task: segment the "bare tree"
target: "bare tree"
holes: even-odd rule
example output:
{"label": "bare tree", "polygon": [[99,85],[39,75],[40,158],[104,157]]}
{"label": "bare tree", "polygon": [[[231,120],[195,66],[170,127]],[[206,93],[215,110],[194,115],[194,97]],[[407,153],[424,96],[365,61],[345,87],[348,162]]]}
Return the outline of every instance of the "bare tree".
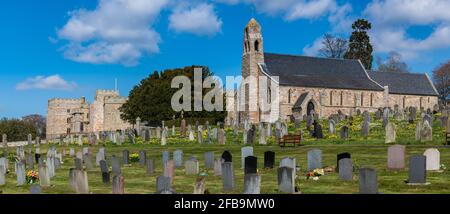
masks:
{"label": "bare tree", "polygon": [[348,44],[347,40],[340,38],[338,38],[330,34],[325,34],[322,41],[322,48],[319,50],[319,54],[324,57],[331,58],[343,58],[348,49]]}
{"label": "bare tree", "polygon": [[378,67],[378,71],[385,72],[392,72],[405,73],[409,72],[409,70],[408,65],[404,62],[400,53],[394,51],[390,51],[388,55],[386,60],[384,62],[382,59],[378,57],[377,60]]}
{"label": "bare tree", "polygon": [[449,100],[450,96],[450,61],[448,61],[448,62],[440,66],[433,71],[433,78],[437,92],[438,90],[440,100],[441,100],[445,105],[447,100]]}

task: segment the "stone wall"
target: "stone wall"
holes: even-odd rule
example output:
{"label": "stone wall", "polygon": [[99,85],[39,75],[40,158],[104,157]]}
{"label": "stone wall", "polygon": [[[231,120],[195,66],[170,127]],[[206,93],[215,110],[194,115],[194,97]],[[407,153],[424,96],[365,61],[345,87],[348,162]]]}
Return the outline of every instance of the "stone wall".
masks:
{"label": "stone wall", "polygon": [[418,109],[428,110],[427,109],[433,110],[433,107],[438,104],[438,97],[436,96],[426,96],[412,95],[390,94],[389,97],[389,105],[393,110],[396,104],[400,110],[409,107],[415,107]]}
{"label": "stone wall", "polygon": [[367,110],[373,112],[380,108],[384,107],[383,95],[383,91],[370,91],[360,90],[338,89],[315,88],[299,87],[290,87],[282,86],[280,89],[280,119],[289,119],[289,116],[293,114],[292,109],[301,94],[309,92],[308,96],[303,102],[301,115],[306,115],[307,105],[311,99],[315,107],[315,113],[319,114],[319,117],[326,118],[332,114],[336,114],[339,109],[345,114],[350,114],[350,112],[355,112],[358,108],[362,111]]}
{"label": "stone wall", "polygon": [[109,98],[105,100],[104,111],[104,120],[103,125],[104,123],[103,131],[107,131],[124,130],[132,127],[132,125],[127,122],[122,120],[120,116],[122,114],[121,113],[119,109],[127,100],[127,98],[121,97],[116,97],[114,98]]}
{"label": "stone wall", "polygon": [[68,123],[68,119],[72,117],[71,113],[76,109],[81,109],[84,99],[52,99],[48,101],[47,117],[47,121],[46,126],[47,134],[46,132],[47,139],[55,138],[61,135],[65,135],[71,127],[71,123]]}

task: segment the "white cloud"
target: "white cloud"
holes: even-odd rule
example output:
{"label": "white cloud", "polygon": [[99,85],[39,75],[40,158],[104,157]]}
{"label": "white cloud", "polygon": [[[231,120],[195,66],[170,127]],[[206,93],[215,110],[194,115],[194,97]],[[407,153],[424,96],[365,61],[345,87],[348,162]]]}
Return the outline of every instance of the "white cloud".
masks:
{"label": "white cloud", "polygon": [[99,0],[98,6],[93,10],[79,9],[69,13],[70,18],[66,24],[57,32],[58,39],[67,41],[68,44],[62,48],[65,57],[74,61],[81,62],[98,64],[111,63],[118,63],[131,66],[136,65],[143,54],[159,52],[159,44],[161,41],[160,35],[151,27],[162,10],[169,2],[169,0]]}
{"label": "white cloud", "polygon": [[214,8],[212,4],[207,4],[203,3],[201,4],[184,7],[185,8],[175,10],[169,17],[169,28],[174,30],[177,32],[183,32],[190,33],[201,36],[205,35],[212,36],[220,32],[222,26],[222,22],[215,13]]}
{"label": "white cloud", "polygon": [[25,81],[17,84],[16,86],[16,90],[27,90],[36,89],[57,90],[72,90],[76,88],[77,86],[75,82],[68,82],[56,74],[57,75],[46,76],[48,77],[42,76],[38,76],[26,79]]}
{"label": "white cloud", "polygon": [[[373,29],[371,32],[371,36],[374,46],[376,52],[385,53],[392,51],[396,51],[400,53],[407,59],[413,59],[423,54],[428,51],[439,49],[450,48],[450,12],[450,1],[446,0],[385,0],[383,1],[375,0],[368,5],[362,14],[366,15],[373,24]],[[409,35],[407,31],[410,27],[427,26],[432,28],[432,32],[425,38],[415,38]]]}
{"label": "white cloud", "polygon": [[317,56],[319,52],[323,45],[322,40],[323,42],[323,37],[321,37],[317,39],[313,42],[313,44],[305,46],[303,49],[303,54],[307,56]]}

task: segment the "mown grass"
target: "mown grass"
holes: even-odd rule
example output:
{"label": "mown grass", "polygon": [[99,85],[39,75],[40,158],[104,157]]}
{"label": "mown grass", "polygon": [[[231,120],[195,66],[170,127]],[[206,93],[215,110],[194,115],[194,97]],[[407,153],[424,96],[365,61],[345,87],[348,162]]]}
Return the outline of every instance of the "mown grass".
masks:
{"label": "mown grass", "polygon": [[[258,172],[262,177],[261,193],[277,194],[277,178],[276,169],[263,169],[265,151],[274,151],[276,155],[276,167],[282,157],[295,157],[299,168],[297,183],[302,193],[307,194],[325,193],[352,194],[358,192],[358,170],[355,170],[353,182],[345,182],[338,179],[338,174],[333,172],[321,177],[319,181],[307,180],[305,176],[307,172],[307,151],[314,148],[322,149],[322,162],[324,167],[336,167],[336,154],[344,152],[351,153],[355,168],[366,167],[372,167],[377,168],[379,191],[385,193],[405,194],[412,193],[450,193],[450,173],[447,169],[442,172],[427,172],[427,180],[432,184],[425,186],[409,186],[404,182],[408,177],[408,168],[402,171],[393,171],[387,170],[387,146],[384,142],[384,132],[380,122],[372,119],[370,136],[366,139],[360,136],[361,117],[356,117],[350,127],[350,139],[346,141],[339,139],[338,135],[328,135],[328,121],[321,121],[326,139],[317,140],[305,135],[304,142],[305,146],[293,148],[281,148],[274,144],[274,137],[270,138],[267,145],[254,145],[254,153],[258,158]],[[122,172],[125,179],[125,193],[134,194],[141,194],[154,193],[156,189],[156,177],[163,174],[162,152],[166,150],[170,151],[172,156],[174,150],[181,149],[184,153],[184,161],[193,156],[200,160],[200,170],[208,174],[206,186],[209,192],[214,194],[231,193],[242,193],[244,175],[241,166],[241,159],[242,135],[234,136],[233,131],[227,127],[227,145],[207,144],[200,144],[176,137],[168,138],[168,146],[160,146],[158,140],[147,142],[138,139],[138,144],[132,145],[128,143],[118,146],[111,143],[105,143],[107,157],[114,155],[121,157],[122,151],[126,149],[133,153],[142,150],[147,150],[147,158],[155,160],[156,172],[151,176],[146,176],[145,167],[135,163],[130,166],[122,167]],[[433,141],[424,143],[415,140],[415,124],[409,124],[405,121],[394,121],[397,127],[397,143],[406,145],[406,166],[408,166],[408,158],[414,154],[421,154],[428,148],[437,147],[441,155],[441,165],[450,166],[450,150],[442,145],[444,140],[443,129],[436,120],[433,125]],[[213,151],[218,158],[226,149],[232,153],[235,172],[235,190],[231,192],[223,192],[221,178],[214,175],[213,171],[204,171],[204,152]],[[68,169],[74,166],[73,159],[66,155],[63,160],[62,168],[57,170],[56,176],[52,181],[52,186],[41,191],[47,194],[69,194],[74,193],[69,184],[68,177],[69,173]],[[173,188],[179,193],[192,193],[197,176],[186,176],[183,168],[176,169]],[[103,185],[100,170],[97,166],[93,171],[89,171],[88,175],[90,191],[95,194],[109,194],[113,191],[111,185]],[[29,186],[17,187],[13,164],[9,163],[11,172],[7,176],[7,184],[0,188],[4,194],[20,194],[29,192]],[[71,147],[79,151],[83,147],[74,145],[56,145],[59,151],[65,147],[67,153]],[[299,131],[294,129],[293,124],[289,124],[289,131],[293,133]],[[41,153],[46,152],[48,145],[41,145]],[[345,121],[337,124],[337,132],[340,127],[349,121]],[[93,146],[94,155],[100,146]],[[303,122],[302,127],[306,127]],[[10,152],[14,152],[12,148]]]}

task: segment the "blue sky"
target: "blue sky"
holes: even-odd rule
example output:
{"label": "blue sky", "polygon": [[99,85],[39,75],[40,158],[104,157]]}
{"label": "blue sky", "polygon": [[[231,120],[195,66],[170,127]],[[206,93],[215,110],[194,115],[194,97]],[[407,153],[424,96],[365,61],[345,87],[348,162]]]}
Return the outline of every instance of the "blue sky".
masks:
{"label": "blue sky", "polygon": [[46,114],[47,100],[54,97],[73,98],[84,96],[91,102],[96,89],[114,89],[114,79],[118,78],[120,93],[125,96],[134,85],[154,71],[191,65],[206,65],[219,76],[240,75],[243,29],[252,16],[263,26],[264,46],[266,52],[285,53],[303,55],[316,55],[323,34],[330,33],[347,38],[350,34],[352,21],[360,17],[368,19],[373,23],[373,29],[370,33],[376,56],[384,57],[390,51],[400,52],[413,72],[430,72],[436,67],[450,58],[450,1],[444,0],[314,0],[195,0],[191,1],[175,0],[42,0],[38,2],[30,0],[3,1],[0,10],[1,35],[0,68],[0,117],[19,117],[33,113]]}

